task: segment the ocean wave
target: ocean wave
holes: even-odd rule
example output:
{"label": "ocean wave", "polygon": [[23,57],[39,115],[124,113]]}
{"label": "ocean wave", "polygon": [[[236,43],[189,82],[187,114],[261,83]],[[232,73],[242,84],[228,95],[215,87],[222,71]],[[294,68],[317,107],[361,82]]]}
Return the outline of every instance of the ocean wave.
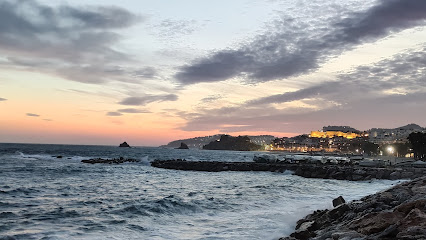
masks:
{"label": "ocean wave", "polygon": [[68,218],[76,218],[81,216],[82,215],[75,210],[65,210],[64,208],[60,207],[52,211],[35,215],[33,218],[33,220],[40,221],[44,221],[61,219]]}
{"label": "ocean wave", "polygon": [[202,208],[200,205],[193,202],[187,202],[180,198],[179,198],[172,195],[156,200],[147,201],[142,203],[130,203],[130,205],[127,205],[118,209],[113,210],[112,213],[128,217],[141,216],[158,216],[159,214],[168,215],[185,214],[189,214],[198,212],[202,212]]}
{"label": "ocean wave", "polygon": [[18,194],[22,194],[27,195],[40,192],[40,190],[33,188],[29,188],[21,187],[19,188],[7,190],[0,190],[0,194],[10,195],[14,194],[14,195]]}
{"label": "ocean wave", "polygon": [[152,214],[148,213],[147,208],[145,205],[139,204],[135,204],[133,205],[127,206],[123,208],[121,208],[117,210],[112,211],[112,213],[120,215],[123,215],[131,217],[132,215],[141,216],[149,216]]}
{"label": "ocean wave", "polygon": [[174,214],[186,214],[190,213],[201,212],[201,211],[200,207],[194,204],[187,202],[180,198],[173,195],[172,195],[165,197],[154,202],[153,201],[153,205],[150,209],[150,211],[157,213]]}
{"label": "ocean wave", "polygon": [[0,215],[0,219],[5,218],[13,218],[18,216],[14,213],[12,212],[11,212],[1,212]]}

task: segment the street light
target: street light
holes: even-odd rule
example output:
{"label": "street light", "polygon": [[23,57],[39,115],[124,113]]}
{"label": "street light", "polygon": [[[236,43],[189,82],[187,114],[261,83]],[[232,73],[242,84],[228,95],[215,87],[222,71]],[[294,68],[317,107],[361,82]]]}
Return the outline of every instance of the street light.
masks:
{"label": "street light", "polygon": [[[394,152],[395,150],[393,146],[388,146],[387,149],[388,153],[392,156],[394,156]],[[396,159],[394,158],[393,157],[393,162],[396,163]],[[391,160],[392,162],[392,157]]]}
{"label": "street light", "polygon": [[393,154],[394,152],[394,147],[392,146],[388,146],[387,149],[388,153]]}

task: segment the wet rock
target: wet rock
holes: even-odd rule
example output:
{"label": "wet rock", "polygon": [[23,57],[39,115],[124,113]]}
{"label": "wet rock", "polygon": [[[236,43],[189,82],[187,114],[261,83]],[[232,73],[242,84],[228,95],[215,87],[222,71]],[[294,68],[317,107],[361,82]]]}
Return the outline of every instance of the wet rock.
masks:
{"label": "wet rock", "polygon": [[119,147],[125,147],[130,148],[130,145],[126,142],[124,142],[120,144]]}
{"label": "wet rock", "polygon": [[389,179],[394,180],[400,179],[401,177],[401,173],[398,171],[394,171],[396,172],[392,172],[389,176]]}
{"label": "wet rock", "polygon": [[295,238],[298,239],[305,240],[315,236],[316,234],[312,232],[315,222],[313,221],[308,221],[310,222],[305,222],[301,224],[297,230],[292,234],[290,236]]}
{"label": "wet rock", "polygon": [[116,158],[110,159],[105,159],[99,158],[84,160],[80,161],[83,163],[95,164],[99,163],[108,164],[119,164],[127,162],[138,162],[141,160],[133,159],[126,159],[122,157],[121,157],[117,159]]}
{"label": "wet rock", "polygon": [[296,232],[291,235],[292,239],[313,239],[317,240],[340,239],[403,239],[407,240],[422,239],[426,239],[426,176],[412,181],[403,183],[385,191],[365,197],[360,200],[341,204],[331,210],[323,210],[315,212],[298,221]]}
{"label": "wet rock", "polygon": [[182,141],[180,147],[176,148],[177,149],[189,149],[188,145],[183,142]]}
{"label": "wet rock", "polygon": [[341,217],[344,213],[350,209],[350,207],[346,204],[342,204],[337,207],[333,209],[328,212],[328,217],[329,215],[330,219],[335,220]]}
{"label": "wet rock", "polygon": [[333,198],[332,204],[333,202],[333,207],[336,207],[344,203],[346,203],[346,202],[342,196],[340,196],[338,197],[334,199]]}
{"label": "wet rock", "polygon": [[336,232],[331,234],[331,238],[334,240],[349,240],[358,239],[362,239],[363,235],[355,231],[349,231],[345,232]]}
{"label": "wet rock", "polygon": [[359,219],[355,221],[349,225],[349,228],[355,230],[356,228],[356,231],[365,235],[370,235],[378,233],[386,229],[390,226],[396,224],[401,218],[402,220],[402,215],[396,215],[395,213],[389,212],[381,212],[379,213],[371,213],[366,215],[360,219]]}
{"label": "wet rock", "polygon": [[355,174],[353,176],[352,174],[352,179],[351,180],[355,181],[364,180],[364,176]]}

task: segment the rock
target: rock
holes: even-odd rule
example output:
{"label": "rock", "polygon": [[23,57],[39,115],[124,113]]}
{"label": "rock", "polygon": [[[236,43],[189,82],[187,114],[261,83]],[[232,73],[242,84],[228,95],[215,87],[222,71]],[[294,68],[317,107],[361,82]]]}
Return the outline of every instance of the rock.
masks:
{"label": "rock", "polygon": [[342,196],[338,196],[340,197],[333,199],[332,204],[333,202],[333,207],[336,207],[346,202]]}
{"label": "rock", "polygon": [[335,220],[339,218],[344,215],[344,213],[351,209],[350,208],[347,204],[342,204],[337,207],[329,211],[328,214],[327,214],[330,219]]}
{"label": "rock", "polygon": [[405,230],[400,232],[396,235],[396,239],[413,240],[418,240],[422,239],[422,240],[426,239],[426,228],[417,226],[415,227],[411,227]]}
{"label": "rock", "polygon": [[364,180],[364,176],[355,174],[353,176],[352,174],[352,179],[353,181],[357,181]]}
{"label": "rock", "polygon": [[61,155],[59,155],[57,156],[55,157],[59,159],[63,158]]}
{"label": "rock", "polygon": [[396,180],[401,178],[401,173],[398,171],[394,171],[396,172],[392,172],[389,176],[390,179],[392,180]]}
{"label": "rock", "polygon": [[188,145],[183,142],[182,141],[180,147],[176,148],[177,149],[189,149],[189,147],[187,146]]}
{"label": "rock", "polygon": [[378,213],[371,213],[366,215],[360,219],[356,220],[351,224],[350,224],[349,228],[361,233],[365,235],[369,235],[378,233],[397,223],[402,217],[402,215],[401,214],[397,215],[395,213],[391,212],[380,212]]}
{"label": "rock", "polygon": [[317,235],[310,230],[313,228],[315,222],[313,221],[308,221],[310,222],[305,222],[292,234],[290,236],[295,238],[297,239],[306,240],[314,236]]}
{"label": "rock", "polygon": [[124,142],[120,144],[119,147],[125,147],[130,148],[130,145],[126,142]]}
{"label": "rock", "polygon": [[106,159],[98,158],[94,159],[82,160],[81,162],[85,163],[94,164],[98,163],[111,164],[118,164],[128,162],[139,162],[139,160],[135,159],[126,159],[122,157],[118,158],[120,159],[113,158],[115,159]]}
{"label": "rock", "polygon": [[354,171],[353,174],[361,175],[365,175],[366,173],[366,171],[362,169],[358,169]]}
{"label": "rock", "polygon": [[349,240],[358,239],[362,239],[363,235],[355,231],[350,231],[346,232],[336,232],[331,234],[332,239],[335,240]]}

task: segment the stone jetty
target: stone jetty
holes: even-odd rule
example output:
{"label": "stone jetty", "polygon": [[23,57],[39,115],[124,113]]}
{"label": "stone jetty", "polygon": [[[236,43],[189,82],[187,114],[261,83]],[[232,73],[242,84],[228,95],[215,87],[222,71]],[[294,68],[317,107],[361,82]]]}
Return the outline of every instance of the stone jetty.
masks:
{"label": "stone jetty", "polygon": [[401,179],[412,179],[426,175],[426,168],[403,167],[390,167],[390,166],[381,168],[377,167],[363,167],[356,165],[315,164],[307,163],[301,163],[297,164],[291,163],[270,163],[248,162],[230,162],[208,161],[188,161],[180,159],[175,159],[173,160],[156,160],[150,163],[154,167],[179,170],[200,171],[216,172],[225,171],[259,171],[282,172],[287,170],[292,171],[296,175],[308,178],[316,178],[358,181],[374,179],[388,179],[392,180]]}
{"label": "stone jetty", "polygon": [[80,161],[84,163],[94,164],[98,163],[109,164],[119,164],[127,162],[138,162],[141,160],[133,159],[128,159],[122,157],[118,158],[109,159],[97,158],[85,160]]}
{"label": "stone jetty", "polygon": [[426,239],[426,177],[422,177],[409,182],[402,183],[388,190],[377,193],[349,203],[342,202],[333,209],[327,210],[318,210],[298,221],[294,234],[279,239],[284,240],[331,239],[333,240],[342,239],[396,239],[413,240]]}

